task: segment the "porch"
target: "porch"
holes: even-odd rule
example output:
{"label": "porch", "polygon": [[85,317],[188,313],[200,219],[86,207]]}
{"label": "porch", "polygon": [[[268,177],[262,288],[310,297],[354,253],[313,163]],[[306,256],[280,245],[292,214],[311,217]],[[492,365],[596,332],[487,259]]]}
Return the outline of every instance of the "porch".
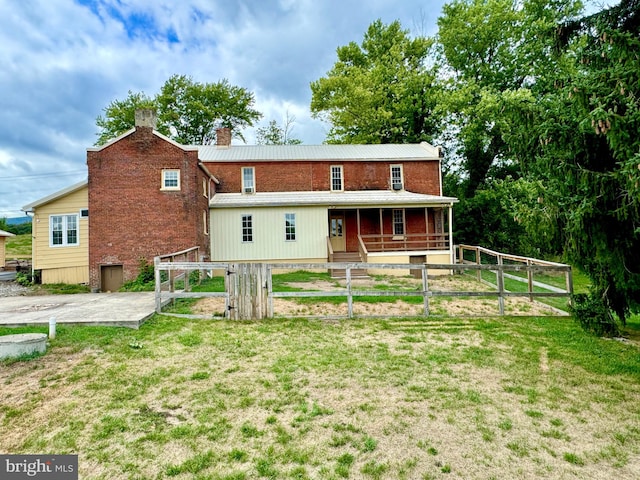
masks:
{"label": "porch", "polygon": [[410,207],[337,209],[329,211],[329,234],[327,238],[328,262],[342,261],[341,256],[346,254],[352,256],[365,263],[453,263],[454,251],[452,244],[452,204],[430,206]]}

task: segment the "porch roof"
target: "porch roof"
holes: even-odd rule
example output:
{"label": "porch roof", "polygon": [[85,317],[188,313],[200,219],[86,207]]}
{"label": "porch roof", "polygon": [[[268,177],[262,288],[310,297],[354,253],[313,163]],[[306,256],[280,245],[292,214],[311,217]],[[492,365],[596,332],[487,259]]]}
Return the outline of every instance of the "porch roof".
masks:
{"label": "porch roof", "polygon": [[354,208],[393,207],[447,206],[457,202],[458,198],[413,193],[405,191],[377,190],[369,191],[347,191],[341,192],[319,191],[271,192],[260,192],[252,194],[232,193],[217,193],[210,201],[210,208],[237,208],[287,206],[320,206]]}

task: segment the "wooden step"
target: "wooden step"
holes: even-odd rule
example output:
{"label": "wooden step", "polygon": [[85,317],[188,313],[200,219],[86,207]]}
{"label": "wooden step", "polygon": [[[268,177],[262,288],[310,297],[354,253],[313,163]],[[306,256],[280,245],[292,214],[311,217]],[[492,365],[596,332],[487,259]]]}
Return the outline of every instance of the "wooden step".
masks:
{"label": "wooden step", "polygon": [[[333,254],[333,262],[338,263],[358,263],[362,262],[362,261],[358,252],[339,252]],[[366,270],[362,269],[351,269],[351,274],[352,278],[364,278],[368,277]],[[332,278],[346,278],[346,269],[332,269],[330,273]]]}

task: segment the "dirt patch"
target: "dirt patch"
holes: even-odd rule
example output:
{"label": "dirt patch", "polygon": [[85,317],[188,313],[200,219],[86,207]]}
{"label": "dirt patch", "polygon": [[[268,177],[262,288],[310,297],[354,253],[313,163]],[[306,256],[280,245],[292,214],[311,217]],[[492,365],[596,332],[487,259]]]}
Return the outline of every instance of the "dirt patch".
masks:
{"label": "dirt patch", "polygon": [[[436,296],[429,298],[429,313],[437,315],[466,316],[499,315],[498,297],[494,296],[480,297],[457,297]],[[277,298],[273,302],[274,315],[288,317],[300,316],[319,317],[339,317],[348,315],[348,308],[346,298],[340,303],[323,301],[314,302]],[[360,301],[355,297],[353,304],[353,314],[357,316],[419,316],[424,314],[424,303],[406,302],[401,299],[375,303]],[[422,291],[422,280],[406,277],[391,278],[382,279],[366,278],[352,280],[352,289],[356,291],[374,291],[383,286],[388,290],[407,291]],[[490,292],[492,288],[476,281],[458,276],[441,276],[428,279],[428,287],[431,292]],[[504,302],[506,314],[513,315],[538,316],[555,315],[559,313],[544,304],[524,298],[507,298]],[[306,282],[292,282],[285,284],[289,287],[312,291],[337,291],[346,289],[346,281],[342,280],[331,281],[317,280]],[[206,298],[198,301],[191,309],[194,314],[208,316],[222,316],[225,309],[225,300],[221,298]]]}

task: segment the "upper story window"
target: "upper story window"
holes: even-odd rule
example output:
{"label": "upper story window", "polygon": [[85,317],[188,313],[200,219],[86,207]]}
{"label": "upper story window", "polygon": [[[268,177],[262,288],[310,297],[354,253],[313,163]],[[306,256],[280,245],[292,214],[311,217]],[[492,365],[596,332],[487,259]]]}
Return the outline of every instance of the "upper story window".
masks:
{"label": "upper story window", "polygon": [[331,191],[344,191],[343,176],[343,166],[339,165],[332,165],[331,168]]}
{"label": "upper story window", "polygon": [[255,193],[255,171],[254,167],[242,167],[242,193]]}
{"label": "upper story window", "polygon": [[296,213],[285,213],[285,241],[296,241]]}
{"label": "upper story window", "polygon": [[168,169],[164,169],[166,170],[162,170],[162,190],[180,190],[180,170]]}
{"label": "upper story window", "polygon": [[393,190],[402,190],[404,187],[403,172],[402,165],[391,165],[390,168],[391,182],[391,186]]}
{"label": "upper story window", "polygon": [[79,245],[78,216],[76,213],[71,215],[54,215],[50,216],[50,246],[74,246]]}
{"label": "upper story window", "polygon": [[249,242],[253,242],[253,228],[252,215],[248,214],[243,214],[241,218],[242,220],[242,242],[245,243]]}

